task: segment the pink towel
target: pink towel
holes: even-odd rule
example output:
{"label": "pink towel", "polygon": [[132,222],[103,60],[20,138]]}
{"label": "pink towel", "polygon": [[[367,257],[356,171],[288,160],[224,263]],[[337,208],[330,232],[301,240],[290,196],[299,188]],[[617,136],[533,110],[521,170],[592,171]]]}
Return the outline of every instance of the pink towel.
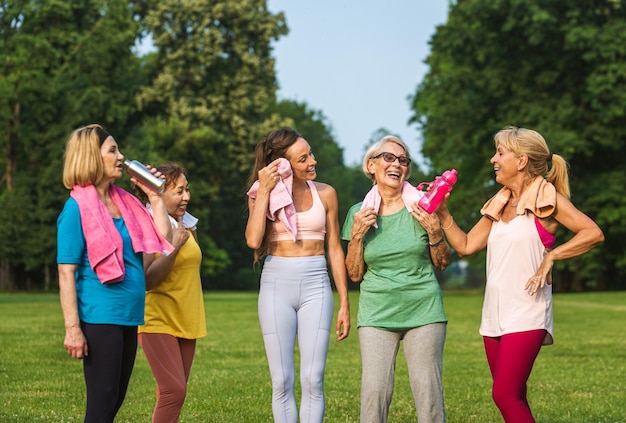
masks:
{"label": "pink towel", "polygon": [[[523,215],[527,210],[531,211],[536,216],[542,218],[550,216],[556,210],[556,189],[553,184],[549,183],[541,176],[537,176],[531,183],[529,187],[522,193],[516,208],[516,215]],[[496,221],[499,221],[504,207],[507,205],[511,195],[511,191],[508,188],[504,187],[486,202],[481,210],[481,214],[486,216]]]}
{"label": "pink towel", "polygon": [[[120,235],[107,208],[98,196],[95,186],[75,186],[69,195],[77,201],[81,216],[81,223],[87,246],[87,250],[90,266],[103,284],[123,281],[125,274],[123,255],[123,243]],[[110,194],[113,201],[121,212],[125,225],[128,230],[132,243],[134,252],[170,254],[174,248],[168,241],[163,238],[156,227],[150,214],[135,196],[114,185],[110,186]]]}
{"label": "pink towel", "polygon": [[[281,157],[278,167],[278,171],[280,178],[278,182],[270,193],[268,209],[266,214],[267,218],[274,222],[277,219],[291,232],[293,240],[296,241],[297,233],[297,220],[296,211],[292,196],[293,178],[292,170],[289,161]],[[258,191],[259,181],[255,181],[247,193],[248,196],[255,199]]]}
{"label": "pink towel", "polygon": [[[401,195],[404,203],[408,211],[411,212],[411,206],[415,201],[419,201],[425,193],[412,186],[409,182],[405,181],[402,187],[402,191]],[[381,197],[376,184],[375,184],[365,197],[362,204],[361,209],[368,208],[373,208],[378,214],[381,202]],[[377,228],[378,226],[376,221],[373,226]]]}

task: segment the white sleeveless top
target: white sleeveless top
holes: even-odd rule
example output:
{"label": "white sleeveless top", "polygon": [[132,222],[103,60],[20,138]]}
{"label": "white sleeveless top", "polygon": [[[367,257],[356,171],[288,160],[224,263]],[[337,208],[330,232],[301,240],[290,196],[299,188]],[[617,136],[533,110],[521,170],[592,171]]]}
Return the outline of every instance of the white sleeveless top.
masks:
{"label": "white sleeveless top", "polygon": [[505,334],[540,329],[544,329],[548,332],[543,342],[545,346],[553,343],[552,286],[547,283],[532,296],[524,287],[527,281],[531,278],[542,262],[545,250],[535,225],[533,214],[528,213],[516,217],[509,222],[493,221],[487,244],[487,277],[480,330],[482,336],[497,337]]}

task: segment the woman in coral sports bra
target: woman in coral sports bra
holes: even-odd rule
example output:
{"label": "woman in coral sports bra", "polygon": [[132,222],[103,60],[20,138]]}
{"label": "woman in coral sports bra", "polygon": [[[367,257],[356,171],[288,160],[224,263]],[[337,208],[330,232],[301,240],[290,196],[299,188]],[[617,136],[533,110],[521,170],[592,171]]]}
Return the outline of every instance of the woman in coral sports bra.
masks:
{"label": "woman in coral sports bra", "polygon": [[316,161],[308,143],[297,131],[285,127],[272,132],[257,143],[255,164],[250,177],[248,195],[249,216],[246,229],[247,246],[254,249],[255,264],[263,259],[258,306],[259,318],[271,375],[273,389],[272,406],[274,421],[278,423],[298,423],[298,412],[294,389],[295,379],[294,348],[297,335],[300,354],[300,377],[302,392],[300,415],[300,422],[322,422],[325,408],[323,381],[334,307],[326,260],[327,256],[340,302],[335,329],[337,341],[345,339],[349,334],[350,324],[345,258],[339,235],[337,192],[329,185],[313,181],[316,177]]}
{"label": "woman in coral sports bra", "polygon": [[[487,277],[480,330],[493,379],[492,396],[506,423],[527,423],[535,421],[528,403],[526,383],[541,346],[553,344],[553,325],[551,273],[554,262],[583,254],[604,240],[603,233],[593,220],[577,209],[569,200],[570,193],[566,162],[561,156],[551,153],[543,137],[533,130],[508,126],[495,135],[496,152],[490,161],[494,167],[496,181],[504,187],[484,205],[480,212],[484,215],[466,235],[455,223],[445,201],[437,211],[448,242],[462,257],[487,248]],[[565,243],[555,246],[555,234],[560,223],[576,235]]]}

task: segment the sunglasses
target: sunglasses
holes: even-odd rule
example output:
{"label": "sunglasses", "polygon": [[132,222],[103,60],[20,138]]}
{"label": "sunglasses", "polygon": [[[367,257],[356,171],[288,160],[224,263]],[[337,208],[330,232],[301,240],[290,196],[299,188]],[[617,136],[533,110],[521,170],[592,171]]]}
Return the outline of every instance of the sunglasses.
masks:
{"label": "sunglasses", "polygon": [[405,156],[397,156],[392,153],[386,152],[384,152],[372,157],[372,159],[376,159],[382,156],[382,157],[385,161],[389,163],[393,163],[397,159],[400,165],[405,167],[409,165],[411,163],[411,159]]}

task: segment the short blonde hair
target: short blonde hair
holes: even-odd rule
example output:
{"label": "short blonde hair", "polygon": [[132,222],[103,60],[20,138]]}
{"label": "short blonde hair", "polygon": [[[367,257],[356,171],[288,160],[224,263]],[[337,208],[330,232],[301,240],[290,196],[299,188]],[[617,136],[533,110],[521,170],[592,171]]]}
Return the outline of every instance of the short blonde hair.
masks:
{"label": "short blonde hair", "polygon": [[77,185],[81,186],[94,185],[101,181],[104,176],[104,164],[100,148],[103,141],[99,134],[106,133],[100,125],[96,124],[91,124],[74,130],[67,141],[64,156],[63,179],[63,184],[67,189],[71,189]]}
{"label": "short blonde hair", "polygon": [[[390,143],[395,144],[401,147],[404,151],[406,157],[410,159],[410,154],[407,146],[400,138],[391,135],[387,135],[380,140],[369,147],[365,154],[362,164],[362,169],[365,176],[369,178],[374,183],[376,183],[374,175],[369,172],[368,165],[369,160],[381,153],[384,145]],[[411,168],[410,163],[407,167],[407,171],[406,178],[407,180],[411,175]]]}

